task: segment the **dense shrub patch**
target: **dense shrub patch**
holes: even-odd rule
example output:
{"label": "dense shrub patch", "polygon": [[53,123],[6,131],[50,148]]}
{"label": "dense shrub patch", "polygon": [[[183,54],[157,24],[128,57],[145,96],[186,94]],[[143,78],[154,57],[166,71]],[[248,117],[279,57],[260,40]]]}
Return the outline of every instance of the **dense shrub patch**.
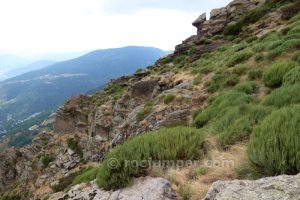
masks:
{"label": "dense shrub patch", "polygon": [[262,69],[250,69],[248,72],[248,78],[249,80],[253,80],[260,79],[262,77],[263,71]]}
{"label": "dense shrub patch", "polygon": [[201,112],[195,117],[194,124],[196,127],[200,128],[204,126],[211,120],[219,116],[222,116],[225,111],[229,108],[233,106],[247,104],[253,101],[253,97],[242,92],[232,91],[228,92],[225,92],[220,94],[216,97],[206,109]]}
{"label": "dense shrub patch", "polygon": [[249,59],[252,55],[252,53],[248,52],[242,52],[234,54],[231,58],[229,58],[227,65],[230,67],[232,67],[237,64],[241,63]]}
{"label": "dense shrub patch", "polygon": [[237,106],[233,107],[225,112],[223,116],[216,120],[213,126],[216,130],[219,135],[221,146],[225,148],[229,145],[235,144],[237,142],[242,141],[248,139],[252,131],[254,126],[258,124],[267,116],[272,112],[272,108],[261,106],[255,105],[251,105],[247,105]]}
{"label": "dense shrub patch", "polygon": [[[101,166],[97,175],[97,182],[99,186],[105,189],[116,189],[128,185],[133,177],[141,176],[147,174],[147,170],[149,166],[148,160],[151,158],[153,161],[166,160],[170,160],[174,161],[179,160],[185,160],[202,159],[206,152],[205,136],[202,131],[194,128],[182,127],[176,127],[174,128],[166,128],[135,137],[114,149],[109,153]],[[128,161],[135,161],[135,165],[128,164]],[[111,161],[115,161],[115,165],[111,167]]]}
{"label": "dense shrub patch", "polygon": [[283,81],[283,85],[286,86],[296,84],[300,84],[300,67],[297,67],[291,70],[284,76]]}
{"label": "dense shrub patch", "polygon": [[300,84],[295,84],[297,85],[286,86],[279,88],[274,91],[262,101],[262,104],[268,106],[282,107],[288,105],[300,103]]}
{"label": "dense shrub patch", "polygon": [[214,92],[226,86],[233,86],[237,84],[240,80],[240,78],[237,74],[233,74],[226,71],[222,71],[215,74],[211,80],[205,83],[205,85],[207,89],[208,92]]}
{"label": "dense shrub patch", "polygon": [[286,73],[287,73],[296,66],[296,63],[292,62],[284,62],[280,61],[282,62],[276,62],[268,68],[267,69],[263,74],[263,80],[266,86],[271,87],[277,87],[282,85],[283,79]]}
{"label": "dense shrub patch", "polygon": [[295,52],[297,53],[292,57],[293,61],[298,62],[296,63],[300,64],[300,51],[297,51],[299,52]]}
{"label": "dense shrub patch", "polygon": [[251,161],[258,166],[275,175],[282,174],[295,174],[300,172],[300,107],[298,104],[297,106],[287,107],[274,112],[263,121],[259,126],[254,129],[248,149],[248,155]]}
{"label": "dense shrub patch", "polygon": [[251,94],[256,93],[259,88],[259,86],[256,82],[252,81],[245,81],[247,82],[243,82],[235,86],[234,89],[240,92],[243,92],[247,94]]}

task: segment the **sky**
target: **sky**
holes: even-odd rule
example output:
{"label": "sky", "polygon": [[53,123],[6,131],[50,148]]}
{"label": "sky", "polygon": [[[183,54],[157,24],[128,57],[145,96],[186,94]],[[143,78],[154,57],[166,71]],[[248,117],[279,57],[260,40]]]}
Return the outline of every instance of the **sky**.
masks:
{"label": "sky", "polygon": [[22,56],[29,56],[52,53],[77,52],[134,45],[141,46],[151,46],[160,48],[166,50],[171,50],[183,40],[196,33],[196,28],[190,24],[203,12],[209,13],[211,9],[222,7],[228,4],[231,0],[118,0],[0,0],[0,52],[5,52]]}

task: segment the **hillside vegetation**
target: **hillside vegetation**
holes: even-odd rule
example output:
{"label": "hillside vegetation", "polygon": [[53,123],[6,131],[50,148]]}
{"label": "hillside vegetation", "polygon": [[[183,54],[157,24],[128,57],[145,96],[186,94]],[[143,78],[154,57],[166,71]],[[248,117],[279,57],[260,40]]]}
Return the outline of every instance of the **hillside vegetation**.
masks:
{"label": "hillside vegetation", "polygon": [[[124,168],[123,160],[146,160],[150,157],[155,160],[164,160],[165,151],[175,151],[171,159],[188,158],[204,158],[196,153],[203,148],[195,139],[189,140],[195,134],[199,134],[199,137],[216,137],[222,151],[227,151],[237,144],[246,144],[248,156],[251,163],[246,169],[237,169],[241,177],[252,177],[283,174],[295,174],[300,172],[299,157],[300,153],[299,146],[299,108],[300,98],[299,93],[300,89],[299,74],[300,63],[299,59],[300,51],[300,16],[297,11],[290,13],[294,6],[298,6],[299,3],[293,3],[268,1],[265,6],[248,13],[237,23],[234,32],[232,27],[227,27],[223,35],[218,35],[207,40],[222,40],[227,42],[213,52],[204,54],[197,60],[190,62],[189,54],[181,55],[174,58],[166,58],[160,61],[165,65],[152,73],[161,73],[169,70],[177,73],[190,71],[195,76],[194,87],[200,87],[210,95],[206,106],[200,108],[195,112],[192,126],[196,127],[194,134],[184,127],[162,129],[154,134],[162,138],[166,133],[170,134],[165,138],[157,141],[163,141],[164,149],[155,151],[160,142],[151,144],[153,133],[147,133],[126,142],[109,153],[98,171],[97,180],[99,186],[109,189],[114,189],[126,186],[130,181],[130,177],[141,176],[150,173],[141,169]],[[253,25],[277,9],[282,9],[291,16],[286,17],[280,29],[272,30],[256,36],[254,35],[255,29],[250,33],[246,31]],[[181,149],[180,143],[175,143],[177,135],[181,135],[184,152],[193,152],[192,157],[176,156],[176,149]],[[106,165],[110,158],[115,158],[121,162],[117,169],[109,169]],[[169,140],[175,144],[169,146]]]}
{"label": "hillside vegetation", "polygon": [[[175,53],[162,58],[146,69],[137,71],[132,75],[116,79],[91,96],[83,95],[71,98],[58,110],[53,133],[60,133],[55,137],[51,137],[43,147],[41,153],[30,164],[40,170],[38,175],[45,174],[59,178],[54,185],[47,186],[49,192],[67,191],[74,185],[95,180],[98,186],[107,190],[114,190],[130,186],[136,177],[153,176],[164,177],[170,181],[179,198],[197,200],[203,198],[212,184],[218,180],[247,179],[256,179],[267,176],[276,176],[282,174],[294,175],[300,172],[300,147],[300,77],[300,1],[268,0],[245,12],[239,13],[232,18],[236,21],[227,25],[215,34],[193,36],[176,47]],[[67,175],[58,173],[63,170],[54,164],[60,160],[62,151],[66,154],[71,149],[78,161],[76,166],[69,170]],[[198,161],[192,165],[152,167],[152,164],[165,161],[184,161]],[[46,157],[45,152],[50,152],[54,161],[40,169],[36,162],[41,162],[42,156]],[[98,165],[83,169],[86,164],[94,163],[96,159]],[[41,135],[33,144],[42,143]],[[66,146],[63,150],[57,150],[61,146]],[[35,195],[41,195],[34,191],[30,191]],[[199,32],[204,30],[197,27]],[[26,153],[28,149],[20,151]]]}

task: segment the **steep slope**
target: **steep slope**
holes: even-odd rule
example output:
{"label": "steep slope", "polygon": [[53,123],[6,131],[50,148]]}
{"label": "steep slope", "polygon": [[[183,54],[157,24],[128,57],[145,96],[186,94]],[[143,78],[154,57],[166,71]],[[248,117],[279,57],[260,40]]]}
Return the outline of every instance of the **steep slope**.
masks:
{"label": "steep slope", "polygon": [[144,47],[126,47],[124,48],[101,50],[95,51],[75,59],[57,63],[45,68],[27,73],[4,81],[0,83],[0,120],[4,123],[9,119],[8,121],[21,121],[36,113],[44,112],[53,109],[70,97],[90,90],[103,85],[111,79],[124,75],[132,73],[139,69],[151,64],[157,59],[166,54],[162,50]]}
{"label": "steep slope", "polygon": [[[11,149],[1,155],[0,164],[0,188],[6,198],[60,199],[93,198],[98,199],[121,198],[124,191],[132,190],[129,196],[151,199],[151,194],[142,193],[152,187],[134,192],[132,188],[120,189],[129,186],[136,178],[150,175],[164,177],[172,183],[172,189],[165,187],[165,194],[176,192],[177,196],[162,196],[162,199],[189,199],[198,200],[202,198],[211,199],[222,199],[224,194],[229,198],[249,196],[249,188],[254,190],[250,195],[256,195],[261,198],[272,199],[272,194],[285,198],[296,199],[299,193],[298,176],[293,176],[300,172],[299,164],[300,122],[299,92],[300,10],[299,1],[289,1],[269,0],[265,1],[235,0],[225,8],[213,10],[209,21],[202,14],[194,24],[198,29],[198,34],[190,38],[177,47],[175,53],[159,60],[153,65],[132,75],[119,78],[112,81],[94,95],[82,95],[69,99],[56,113],[53,132],[45,132],[38,135],[30,146],[20,149]],[[207,197],[210,185],[219,180],[246,179],[256,179],[266,176],[275,176],[281,174],[293,175],[252,181],[216,182]],[[123,192],[109,192],[111,189]],[[226,185],[230,186],[227,194]],[[164,188],[157,188],[158,192]]]}

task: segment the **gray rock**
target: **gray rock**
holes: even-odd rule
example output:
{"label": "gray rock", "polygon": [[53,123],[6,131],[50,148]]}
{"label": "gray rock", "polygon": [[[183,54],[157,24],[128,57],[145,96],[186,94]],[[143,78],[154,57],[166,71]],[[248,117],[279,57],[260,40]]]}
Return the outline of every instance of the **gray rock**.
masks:
{"label": "gray rock", "polygon": [[201,24],[206,21],[206,13],[201,14],[193,23],[192,22],[193,26],[197,27],[200,23]]}
{"label": "gray rock", "polygon": [[90,184],[83,184],[74,186],[67,194],[59,195],[55,194],[50,197],[49,200],[73,200],[77,199],[84,200],[88,200],[92,199],[97,200],[153,200],[176,200],[176,193],[172,190],[170,182],[162,178],[144,177],[146,178],[140,178],[135,180],[133,185],[127,188],[115,191],[106,191],[98,188],[95,182],[91,182]]}
{"label": "gray rock", "polygon": [[222,200],[227,199],[250,200],[261,200],[259,199],[268,200],[299,200],[300,196],[300,174],[293,176],[289,176],[285,175],[281,176],[264,178],[259,180],[252,181],[246,180],[222,181],[218,181],[213,184],[209,191],[204,200]]}

